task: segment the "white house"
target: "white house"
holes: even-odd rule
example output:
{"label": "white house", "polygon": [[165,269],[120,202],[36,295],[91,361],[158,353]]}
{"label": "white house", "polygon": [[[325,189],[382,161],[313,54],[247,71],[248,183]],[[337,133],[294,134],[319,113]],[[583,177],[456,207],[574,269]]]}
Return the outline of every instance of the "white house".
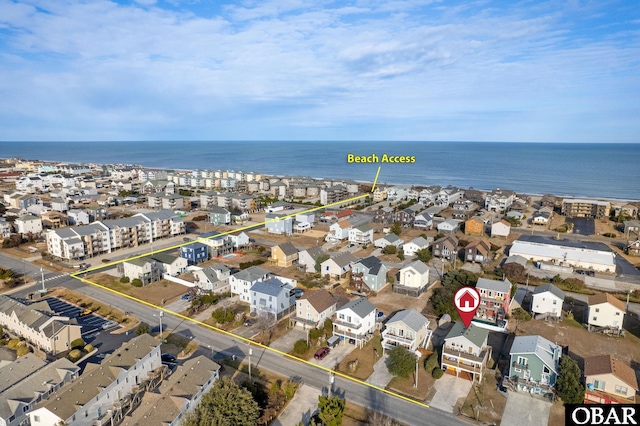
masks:
{"label": "white house", "polygon": [[26,215],[20,217],[16,219],[14,223],[16,227],[18,233],[25,235],[30,233],[35,234],[39,234],[43,230],[41,218],[31,215]]}
{"label": "white house", "polygon": [[6,219],[2,218],[0,218],[0,237],[3,238],[8,238],[12,232],[12,228],[11,223],[6,221]]}
{"label": "white house", "polygon": [[552,284],[548,283],[535,288],[532,295],[531,310],[532,315],[541,314],[548,314],[556,318],[560,318],[561,317],[563,302],[565,298],[565,293],[557,287]]}
{"label": "white house", "polygon": [[425,211],[418,213],[415,218],[413,224],[414,228],[425,229],[431,229],[433,223],[433,219],[431,214],[429,214],[425,209]]}
{"label": "white house", "polygon": [[261,316],[272,316],[276,319],[280,319],[284,315],[290,312],[290,308],[294,306],[295,302],[295,298],[290,291],[295,287],[289,283],[283,282],[278,279],[269,279],[265,281],[258,281],[252,285],[249,292],[250,300],[250,311]]}
{"label": "white house", "polygon": [[78,209],[70,209],[67,213],[68,217],[68,221],[69,225],[86,225],[90,223],[90,219],[88,213],[82,210]]}
{"label": "white house", "polygon": [[321,247],[313,247],[308,249],[300,251],[298,258],[298,266],[303,267],[305,272],[309,272],[311,273],[316,272],[315,268],[316,262],[321,256],[325,255]]}
{"label": "white house", "polygon": [[347,220],[343,220],[332,224],[329,228],[329,232],[325,238],[326,241],[336,242],[341,241],[349,237],[349,233],[352,228],[352,224]]}
{"label": "white house", "polygon": [[266,228],[267,232],[271,234],[284,235],[292,235],[293,231],[293,218],[287,214],[270,213],[265,216],[266,224]]}
{"label": "white house", "polygon": [[194,282],[197,286],[204,290],[211,291],[215,293],[222,292],[228,290],[229,286],[230,271],[224,264],[215,264],[215,265],[205,268],[193,270]]}
{"label": "white house", "polygon": [[263,281],[271,278],[271,274],[269,271],[258,266],[252,266],[252,267],[242,270],[235,274],[230,276],[231,293],[240,297],[240,300],[249,303],[250,301],[250,296],[249,292],[252,286],[257,282]]}
{"label": "white house", "polygon": [[625,306],[623,302],[609,293],[602,293],[588,297],[588,329],[590,330],[594,327],[602,327],[617,330],[622,330],[625,313]]}
{"label": "white house", "polygon": [[393,245],[399,248],[404,244],[403,240],[397,235],[393,233],[388,234],[374,241],[374,246],[380,248],[384,249],[388,245]]}
{"label": "white house", "polygon": [[429,280],[429,267],[423,262],[418,260],[400,269],[398,285],[417,290],[420,294],[428,284]]}
{"label": "white house", "polygon": [[496,211],[501,212],[505,211],[512,205],[515,200],[515,194],[513,191],[497,189],[486,195],[485,201],[485,208],[489,211]]}
{"label": "white house", "polygon": [[437,230],[440,232],[446,232],[450,233],[454,232],[459,229],[458,228],[460,223],[460,221],[453,219],[449,219],[442,222],[437,225]]}
{"label": "white house", "polygon": [[373,230],[370,224],[366,223],[349,230],[349,242],[354,244],[365,245],[373,243]]}
{"label": "white house", "polygon": [[497,222],[491,224],[491,237],[506,237],[510,234],[510,230],[511,226],[510,223],[503,219]]}
{"label": "white house", "polygon": [[397,346],[402,346],[419,355],[418,348],[427,348],[431,335],[429,328],[429,320],[414,309],[410,309],[400,311],[395,314],[386,322],[384,331],[382,333],[382,345],[384,349],[391,349]]}
{"label": "white house", "polygon": [[362,348],[365,343],[372,337],[375,328],[377,308],[365,298],[359,298],[348,303],[337,310],[333,320],[333,334],[353,343]]}
{"label": "white house", "polygon": [[429,247],[430,243],[433,242],[433,237],[427,237],[427,239],[422,237],[418,237],[405,244],[402,246],[405,256],[415,256],[417,251],[422,250]]}
{"label": "white house", "polygon": [[328,259],[321,263],[321,275],[323,276],[327,275],[338,278],[349,271],[350,271],[353,265],[358,262],[359,259],[354,256],[351,253],[347,252],[346,253],[342,253],[332,258]]}

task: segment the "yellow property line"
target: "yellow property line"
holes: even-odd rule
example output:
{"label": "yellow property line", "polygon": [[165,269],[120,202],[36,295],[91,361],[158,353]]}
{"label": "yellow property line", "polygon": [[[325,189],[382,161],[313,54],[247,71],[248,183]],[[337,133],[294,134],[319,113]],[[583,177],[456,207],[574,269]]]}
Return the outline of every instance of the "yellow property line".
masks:
{"label": "yellow property line", "polygon": [[[118,291],[78,276],[87,272],[108,267],[122,263],[126,261],[143,257],[156,253],[170,250],[187,245],[192,244],[194,241],[185,243],[115,262],[70,274],[70,277],[77,279],[87,284],[94,286],[144,305],[167,313],[181,319],[201,326],[263,349],[268,350],[295,361],[300,362],[325,371],[329,373],[351,381],[385,393],[425,408],[429,408],[429,405],[423,403],[394,392],[347,375],[338,371],[327,368],[276,349],[253,341],[247,338],[205,323],[187,316],[124,293]],[[216,235],[208,238],[213,238],[248,229],[293,216],[312,212],[370,196],[369,194],[359,196],[322,206],[309,209],[302,212],[294,213],[275,219],[225,232]],[[206,239],[197,239],[196,241],[201,241]],[[380,168],[378,168],[377,180]]]}
{"label": "yellow property line", "polygon": [[376,185],[381,168],[381,166],[379,166],[377,170],[377,171],[373,184],[371,191],[373,194]]}

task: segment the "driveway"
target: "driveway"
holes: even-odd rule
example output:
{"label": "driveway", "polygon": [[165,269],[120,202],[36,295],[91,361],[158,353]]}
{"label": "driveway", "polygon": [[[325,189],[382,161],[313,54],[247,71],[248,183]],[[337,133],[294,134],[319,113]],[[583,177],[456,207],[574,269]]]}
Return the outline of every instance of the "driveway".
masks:
{"label": "driveway", "polygon": [[306,340],[308,332],[298,327],[295,327],[281,337],[273,342],[269,345],[271,348],[279,350],[283,352],[288,352],[292,350],[294,345],[296,341],[301,340]]}
{"label": "driveway", "polygon": [[533,397],[525,393],[509,392],[507,401],[503,415],[501,424],[509,425],[530,426],[546,426],[548,422],[550,410],[552,404],[547,401]]}
{"label": "driveway", "polygon": [[308,425],[312,415],[317,411],[318,401],[318,397],[322,394],[318,390],[306,385],[302,385],[296,392],[294,396],[285,409],[275,421],[272,425],[277,426],[296,426],[302,422],[305,426]]}
{"label": "driveway", "polygon": [[385,389],[388,384],[394,377],[388,370],[387,363],[390,357],[386,354],[378,360],[374,366],[374,371],[369,377],[366,382]]}
{"label": "driveway", "polygon": [[309,361],[315,364],[331,369],[335,369],[341,360],[354,350],[355,346],[348,343],[342,340],[335,348],[331,348],[330,352],[325,358],[321,360],[317,360],[312,357]]}
{"label": "driveway", "polygon": [[[443,377],[435,381],[434,387],[437,392],[429,404],[432,407],[437,408],[446,412],[453,413],[455,405],[460,398],[466,398],[472,386],[472,382],[468,380],[445,374]],[[503,422],[504,425],[519,424],[515,423]]]}

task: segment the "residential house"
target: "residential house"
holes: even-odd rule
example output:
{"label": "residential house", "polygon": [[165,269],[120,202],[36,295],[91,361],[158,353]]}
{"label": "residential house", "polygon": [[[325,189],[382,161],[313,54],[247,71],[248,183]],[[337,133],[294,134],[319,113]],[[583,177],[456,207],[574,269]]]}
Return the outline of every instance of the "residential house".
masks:
{"label": "residential house", "polygon": [[145,257],[130,259],[118,265],[118,270],[123,277],[127,277],[132,281],[135,279],[139,279],[143,285],[147,285],[151,283],[161,280],[164,271],[161,264],[149,256],[145,256]]}
{"label": "residential house", "polygon": [[394,218],[394,222],[400,223],[404,227],[412,227],[414,223],[417,214],[419,210],[425,207],[421,205],[415,205],[410,207],[406,208],[395,213]]}
{"label": "residential house", "polygon": [[350,271],[353,265],[358,262],[358,258],[348,252],[344,252],[336,256],[328,259],[321,263],[321,275],[323,276],[327,275],[331,277],[339,278],[343,275]]}
{"label": "residential house", "polygon": [[61,212],[65,212],[69,210],[68,204],[65,199],[56,198],[52,198],[51,201],[51,209],[55,211]]}
{"label": "residential house", "polygon": [[152,425],[177,426],[181,424],[186,413],[198,405],[203,395],[207,393],[218,379],[221,367],[217,363],[201,355],[186,361],[180,366],[152,392],[145,392],[137,408],[125,416],[122,422],[122,426],[135,426],[145,424]]}
{"label": "residential house", "polygon": [[466,190],[465,190],[464,194],[465,198],[474,203],[484,206],[485,195],[482,191],[471,188],[470,188]]}
{"label": "residential house", "polygon": [[433,223],[433,219],[432,215],[425,210],[417,214],[414,219],[413,226],[414,228],[423,229],[431,229]]}
{"label": "residential house", "polygon": [[551,214],[548,212],[536,211],[532,216],[532,224],[539,225],[546,225],[550,222]]}
{"label": "residential house", "polygon": [[121,400],[133,399],[131,394],[136,394],[139,388],[145,388],[149,382],[159,382],[166,368],[161,362],[159,341],[147,334],[143,334],[126,342],[118,349],[104,358],[101,364],[87,364],[81,376],[76,380],[65,385],[39,404],[36,409],[29,413],[30,424],[36,426],[54,426],[63,423],[70,426],[91,425],[109,418],[114,411],[115,405]]}
{"label": "residential house", "polygon": [[625,252],[629,255],[636,256],[640,256],[640,239],[635,239],[637,240],[628,240],[625,246]]}
{"label": "residential house", "polygon": [[382,237],[375,240],[374,242],[374,246],[380,248],[384,249],[388,245],[393,245],[399,248],[403,245],[404,241],[397,235],[393,233],[389,233]]}
{"label": "residential house", "polygon": [[640,220],[626,220],[628,221],[624,221],[624,233],[627,239],[631,239],[633,234],[636,238],[640,237]]}
{"label": "residential house", "polygon": [[453,219],[447,219],[437,225],[437,229],[440,233],[441,232],[453,233],[457,231],[459,227],[460,221]]}
{"label": "residential house", "polygon": [[215,206],[209,208],[207,212],[208,222],[213,225],[229,225],[231,222],[231,215],[230,211],[222,207]]}
{"label": "residential house", "polygon": [[384,224],[389,224],[393,223],[394,219],[394,209],[391,207],[383,207],[374,212],[374,222]]}
{"label": "residential house", "polygon": [[376,187],[373,192],[373,203],[377,203],[383,201],[387,198],[387,193],[386,188],[384,188],[380,186],[376,186]]}
{"label": "residential house", "polygon": [[223,256],[227,254],[232,252],[234,248],[232,237],[228,234],[215,231],[212,231],[204,234],[201,234],[197,242],[201,242],[209,246],[210,252],[211,257]]}
{"label": "residential house", "polygon": [[432,252],[435,257],[451,259],[455,259],[457,255],[458,245],[458,240],[453,236],[447,236],[442,238],[435,241],[432,245]]}
{"label": "residential house", "polygon": [[465,235],[484,235],[484,222],[479,216],[475,216],[465,221],[464,231]]}
{"label": "residential house", "polygon": [[491,355],[492,348],[487,343],[489,330],[478,326],[471,323],[467,329],[462,322],[457,322],[451,327],[444,340],[444,344],[442,349],[441,364],[442,369],[452,372],[458,377],[463,377],[471,379],[472,381],[481,380],[487,362]]}
{"label": "residential house", "polygon": [[547,315],[556,318],[560,318],[562,314],[562,308],[565,297],[565,293],[553,284],[550,283],[542,285],[535,288],[532,295],[531,308],[531,312],[533,316],[538,315]]}
{"label": "residential house", "polygon": [[509,208],[514,202],[516,198],[515,192],[508,190],[502,190],[498,188],[487,194],[485,200],[485,209],[489,211],[502,212],[506,212]]}
{"label": "residential house", "polygon": [[491,259],[491,246],[489,242],[484,240],[479,240],[470,242],[464,249],[464,259],[466,262],[481,263],[488,263]]}
{"label": "residential house", "polygon": [[255,282],[251,287],[249,293],[250,301],[250,309],[252,313],[256,313],[261,316],[273,316],[274,319],[279,319],[290,312],[291,308],[295,307],[295,299],[291,291],[294,286],[289,283],[284,283],[276,278]]}
{"label": "residential house", "polygon": [[433,237],[427,237],[426,239],[421,236],[415,238],[409,242],[404,244],[402,247],[405,256],[415,256],[417,251],[425,249],[428,249],[429,245],[433,242]]}
{"label": "residential house", "polygon": [[589,330],[601,328],[616,330],[622,330],[624,319],[626,309],[624,303],[609,293],[602,293],[594,295],[588,297],[588,316],[587,321]]}
{"label": "residential house", "polygon": [[154,260],[158,262],[161,266],[165,274],[173,276],[177,276],[183,273],[186,269],[188,265],[187,259],[182,257],[172,255],[165,253],[156,253],[149,256]]}
{"label": "residential house", "polygon": [[353,244],[363,245],[367,245],[373,243],[373,236],[374,232],[370,224],[366,223],[353,228],[349,230],[349,242]]}
{"label": "residential house", "polygon": [[244,232],[239,232],[241,233],[236,233],[228,234],[228,238],[230,239],[232,246],[234,250],[243,250],[251,245],[251,241],[248,235]]}
{"label": "residential house", "polygon": [[437,195],[436,194],[435,204],[441,206],[446,206],[451,205],[455,202],[462,199],[464,195],[464,191],[458,188],[450,186],[445,187],[447,188],[441,188]]}
{"label": "residential house", "polygon": [[301,268],[306,272],[312,273],[316,272],[315,266],[318,259],[322,256],[326,254],[321,247],[313,247],[308,249],[300,251],[298,257],[298,263]]}
{"label": "residential house", "polygon": [[467,199],[462,199],[453,203],[453,209],[454,209],[452,218],[465,221],[473,215],[474,211],[478,209],[478,205],[471,201]]}
{"label": "residential house", "polygon": [[609,354],[595,356],[584,358],[584,381],[586,389],[584,403],[607,404],[633,404],[637,403],[636,395],[639,389],[635,370],[613,356]]}
{"label": "residential house", "polygon": [[283,267],[288,267],[293,265],[297,261],[299,256],[297,248],[290,242],[286,242],[272,247],[271,250],[271,256],[269,259],[270,262],[278,266]]}
{"label": "residential house", "polygon": [[26,215],[17,218],[14,222],[15,228],[16,226],[17,233],[24,235],[31,234],[36,235],[43,231],[42,221],[41,218],[31,215]]}
{"label": "residential house", "polygon": [[506,218],[510,218],[514,219],[518,222],[521,222],[524,218],[525,215],[524,212],[515,210],[511,210],[506,213]]}
{"label": "residential house", "polygon": [[78,375],[81,368],[64,357],[47,364],[39,359],[33,354],[28,354],[13,361],[8,361],[0,367],[0,375],[3,379],[0,388],[0,426],[15,426],[28,424],[28,412],[34,408],[41,399],[46,397],[66,383],[72,382]]}
{"label": "residential house", "polygon": [[42,226],[51,229],[56,229],[67,226],[68,222],[67,216],[61,212],[53,211],[45,212],[41,213]]}
{"label": "residential house", "polygon": [[429,268],[424,262],[417,260],[400,269],[398,282],[393,284],[393,291],[396,293],[406,294],[417,297],[425,291],[429,282]]}
{"label": "residential house", "polygon": [[510,229],[511,227],[510,223],[503,219],[499,221],[491,224],[491,237],[508,237],[510,233]]}
{"label": "residential house", "polygon": [[352,224],[347,220],[343,220],[337,222],[330,225],[328,234],[325,238],[326,241],[333,242],[338,242],[343,240],[349,238],[349,234],[352,228]]}
{"label": "residential house", "polygon": [[186,246],[180,247],[180,256],[188,261],[188,265],[193,265],[207,261],[209,257],[208,249],[208,245],[200,242],[195,242]]}
{"label": "residential house", "polygon": [[351,273],[351,283],[355,286],[357,290],[361,290],[363,285],[371,291],[378,291],[384,287],[387,283],[386,277],[388,270],[377,257],[370,256],[357,262],[352,266]]}
{"label": "residential house", "polygon": [[293,218],[288,214],[269,213],[265,216],[266,224],[266,229],[268,233],[272,234],[281,235],[285,235],[290,236],[293,232]]}
{"label": "residential house", "polygon": [[257,282],[264,281],[271,278],[271,272],[258,266],[252,266],[252,267],[242,270],[230,276],[231,294],[240,296],[240,300],[249,303],[250,301],[249,289]]}
{"label": "residential house", "polygon": [[216,264],[206,268],[193,270],[194,282],[199,288],[216,293],[227,291],[229,286],[230,271],[224,264]]}
{"label": "residential house", "polygon": [[0,237],[4,239],[5,238],[9,238],[11,234],[12,230],[12,226],[10,222],[7,222],[5,218],[0,218]]}
{"label": "residential house", "polygon": [[185,197],[178,194],[173,194],[167,195],[160,193],[155,194],[149,194],[147,197],[148,206],[153,209],[164,209],[173,211],[178,210],[184,210],[189,206],[185,202]]}
{"label": "residential house", "polygon": [[515,336],[510,352],[509,375],[504,381],[518,391],[522,391],[527,393],[544,395],[553,394],[558,374],[559,361],[562,354],[562,347],[538,335]]}
{"label": "residential house", "polygon": [[408,195],[411,188],[409,185],[398,185],[391,187],[387,188],[387,201],[392,202],[400,201],[406,199]]}
{"label": "residential house", "polygon": [[307,292],[296,301],[296,310],[294,315],[291,320],[294,325],[302,326],[304,328],[308,327],[315,328],[321,328],[326,319],[331,319],[336,310],[336,299],[327,290],[321,289]]}
{"label": "residential house", "polygon": [[382,333],[382,345],[384,349],[392,349],[397,346],[402,346],[420,356],[418,349],[428,347],[429,341],[431,337],[431,330],[429,330],[430,321],[413,308],[396,312],[386,323],[384,331]]}
{"label": "residential house", "polygon": [[373,334],[375,328],[377,311],[376,307],[365,298],[359,298],[349,302],[337,310],[333,319],[333,334],[352,343],[361,348],[369,341]]}
{"label": "residential house", "polygon": [[55,355],[68,350],[72,341],[81,337],[81,326],[72,323],[69,317],[57,314],[50,306],[47,301],[43,301],[27,304],[10,296],[0,294],[0,326],[27,340],[33,345],[50,354]]}
{"label": "residential house", "polygon": [[481,297],[479,306],[475,314],[474,319],[480,320],[481,322],[488,323],[502,327],[509,309],[511,297],[511,290],[512,284],[508,279],[502,280],[492,280],[484,278],[479,278],[476,284],[475,289],[479,292]]}

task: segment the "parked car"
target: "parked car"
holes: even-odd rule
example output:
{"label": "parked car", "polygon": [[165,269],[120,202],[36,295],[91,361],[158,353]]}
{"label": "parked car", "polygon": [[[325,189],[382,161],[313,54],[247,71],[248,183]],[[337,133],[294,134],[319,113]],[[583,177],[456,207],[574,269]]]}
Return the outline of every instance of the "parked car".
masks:
{"label": "parked car", "polygon": [[319,349],[318,350],[314,355],[314,358],[318,360],[321,360],[329,354],[330,350],[330,348],[328,347],[324,347]]}
{"label": "parked car", "polygon": [[193,298],[192,297],[190,294],[186,294],[181,297],[181,300],[185,301],[189,301]]}
{"label": "parked car", "polygon": [[297,289],[297,288],[292,290],[292,294],[294,295],[296,299],[300,298],[304,293],[304,290],[302,289]]}
{"label": "parked car", "polygon": [[173,355],[169,353],[164,353],[162,354],[161,355],[161,361],[163,362],[172,363],[176,362],[177,358]]}
{"label": "parked car", "polygon": [[244,322],[244,326],[247,327],[248,327],[254,324],[256,321],[255,319],[249,318]]}

